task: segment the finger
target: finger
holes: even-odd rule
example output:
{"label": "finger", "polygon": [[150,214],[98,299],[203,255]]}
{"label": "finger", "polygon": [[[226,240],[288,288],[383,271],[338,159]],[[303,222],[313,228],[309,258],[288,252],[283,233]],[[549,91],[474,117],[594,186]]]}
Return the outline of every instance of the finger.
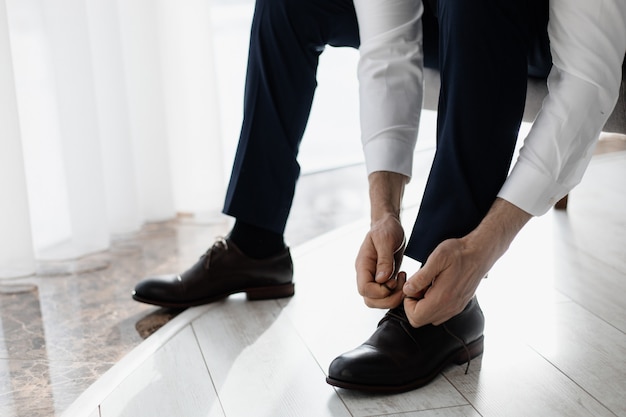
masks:
{"label": "finger", "polygon": [[410,298],[416,300],[421,300],[425,295],[428,290],[431,286],[427,286],[427,287],[415,292],[411,292],[411,295],[407,294],[407,292],[406,288],[403,288],[403,292],[405,295],[405,297]]}
{"label": "finger", "polygon": [[435,301],[435,297],[428,297],[428,290],[427,293],[422,299],[406,298],[404,300],[404,306],[410,325],[416,328],[424,325],[438,323],[440,322],[440,317],[438,317],[438,305]]}
{"label": "finger", "polygon": [[365,295],[365,286],[374,281],[374,276],[376,272],[376,253],[372,243],[368,235],[361,246],[355,262],[355,268],[358,291],[360,295]]}
{"label": "finger", "polygon": [[403,289],[406,296],[405,301],[405,310],[410,323],[414,327],[419,327],[424,325],[433,323],[440,320],[439,316],[441,304],[441,293],[443,286],[435,283],[436,279],[444,270],[445,263],[440,261],[436,250],[427,260],[427,262],[408,280]]}
{"label": "finger", "polygon": [[381,284],[379,284],[387,288],[390,292],[394,292],[397,290],[402,290],[403,286],[406,281],[406,272],[399,272],[396,276],[395,278],[392,278]]}
{"label": "finger", "polygon": [[422,299],[426,291],[433,283],[436,277],[435,273],[429,273],[429,271],[424,271],[422,268],[409,278],[403,288],[404,294],[408,297],[416,299]]}
{"label": "finger", "polygon": [[375,282],[371,282],[365,286],[365,293],[368,294],[363,296],[365,304],[371,308],[394,308],[401,304],[404,297],[402,290],[403,286],[406,281],[406,272],[399,272],[397,278],[397,279],[390,280],[383,284],[379,284]]}
{"label": "finger", "polygon": [[406,315],[409,322],[412,327],[417,328],[430,323],[431,322],[427,321],[422,306],[425,303],[424,299],[405,298],[403,302]]}
{"label": "finger", "polygon": [[[450,297],[451,291],[441,282],[437,281],[436,283],[428,288],[421,299],[409,298],[405,298],[405,310],[410,323],[414,327],[419,327],[427,324],[440,325],[462,311],[464,307],[467,303],[455,297]],[[443,276],[442,280],[446,279]]]}
{"label": "finger", "polygon": [[392,278],[382,284],[381,285],[387,288],[390,292],[401,291],[403,290],[403,287],[406,282],[406,278],[407,276],[406,272],[402,271],[397,274],[395,278]]}
{"label": "finger", "polygon": [[376,300],[392,297],[398,297],[403,298],[404,294],[402,289],[406,281],[406,272],[400,272],[395,279],[391,279],[383,283],[379,283],[372,281],[364,283],[360,289],[360,294],[365,298]]}
{"label": "finger", "polygon": [[367,285],[373,282],[373,273],[365,266],[360,265],[357,261],[356,270],[357,288],[360,295],[364,295],[365,290]]}
{"label": "finger", "polygon": [[383,283],[389,280],[393,277],[394,267],[394,261],[393,257],[388,254],[379,252],[376,267],[375,281],[379,283]]}
{"label": "finger", "polygon": [[384,250],[377,248],[378,258],[375,281],[379,283],[382,283],[395,278],[401,266],[405,248],[406,246],[406,237],[403,237],[403,239],[399,246],[390,254]]}
{"label": "finger", "polygon": [[[364,296],[364,301],[367,306],[371,308],[393,308],[401,304],[404,297],[402,290],[391,291],[384,286],[376,283],[372,283],[371,286],[377,285],[381,289],[386,292],[385,296],[381,298],[377,298],[369,297]],[[376,290],[368,288],[368,290],[372,290],[373,293]]]}
{"label": "finger", "polygon": [[440,274],[449,266],[446,257],[441,255],[436,249],[428,258],[426,262],[422,266],[407,282],[404,287],[404,291],[407,297],[416,298],[421,298],[420,295],[432,285]]}
{"label": "finger", "polygon": [[[394,261],[392,274],[390,278],[395,278],[398,273],[399,275],[400,267],[401,267],[405,249],[406,247],[406,237],[403,235],[403,239],[399,247],[394,251],[393,256],[393,261]],[[406,280],[406,273],[404,273],[404,277],[403,282],[407,281]]]}
{"label": "finger", "polygon": [[377,300],[375,299],[383,299],[388,297],[392,294],[396,292],[395,290],[387,286],[386,283],[380,284],[375,282],[371,282],[364,285],[363,290],[360,294],[365,298]]}
{"label": "finger", "polygon": [[[386,297],[390,294],[390,289],[386,288],[382,285],[374,280],[376,260],[371,257],[371,256],[359,254],[356,264],[357,285],[359,294],[367,299],[381,299]],[[391,290],[392,291],[396,289],[390,286]],[[382,284],[386,284],[385,280]]]}

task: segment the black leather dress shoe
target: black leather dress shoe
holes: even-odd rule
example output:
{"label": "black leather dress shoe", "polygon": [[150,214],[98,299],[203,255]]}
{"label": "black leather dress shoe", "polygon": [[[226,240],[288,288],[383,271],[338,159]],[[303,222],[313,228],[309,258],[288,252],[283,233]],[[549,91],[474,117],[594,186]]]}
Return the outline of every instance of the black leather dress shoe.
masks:
{"label": "black leather dress shoe", "polygon": [[288,297],[294,295],[293,272],[293,262],[288,247],[276,256],[261,260],[250,258],[243,254],[235,244],[228,239],[218,239],[215,244],[202,255],[197,263],[181,275],[156,276],[147,278],[138,283],[132,293],[132,297],[137,301],[167,307],[181,308],[206,304],[226,297],[232,294],[245,292],[248,299],[255,300]]}
{"label": "black leather dress shoe", "polygon": [[476,299],[474,297],[461,313],[439,326],[427,325],[414,329],[409,323],[402,306],[389,311],[380,322],[377,329],[371,337],[359,347],[338,357],[330,364],[327,382],[338,387],[372,392],[391,393],[408,391],[426,385],[433,379],[448,365],[452,363],[462,364],[481,354],[483,350],[484,317]]}

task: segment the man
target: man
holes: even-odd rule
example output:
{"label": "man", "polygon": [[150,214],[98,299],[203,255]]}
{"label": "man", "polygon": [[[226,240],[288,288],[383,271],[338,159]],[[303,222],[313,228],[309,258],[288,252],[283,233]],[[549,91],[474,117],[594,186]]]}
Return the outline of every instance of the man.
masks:
{"label": "man", "polygon": [[[536,41],[545,34],[548,9],[547,0],[437,0],[424,5],[414,0],[257,0],[251,35],[243,127],[223,211],[237,220],[227,239],[216,242],[194,266],[180,276],[152,277],[137,284],[133,296],[136,300],[163,306],[185,307],[210,302],[241,291],[253,300],[293,295],[292,261],[282,237],[299,171],[296,156],[312,103],[318,58],[325,45],[360,47],[359,75],[362,137],[370,187],[371,225],[356,260],[358,290],[368,306],[389,309],[372,336],[363,345],[334,359],[326,381],[335,386],[381,392],[400,392],[428,384],[449,362],[465,363],[482,352],[483,315],[473,295],[481,280],[531,216],[543,214],[579,181],[591,157],[594,142],[616,101],[626,43],[626,6],[622,0],[550,0],[548,25],[553,63],[549,79],[549,93],[510,175],[509,168],[524,107],[529,64]],[[399,215],[404,185],[409,180],[422,96],[422,26],[435,16],[440,30],[436,40],[424,34],[424,51],[437,40],[441,88],[438,115],[437,149],[422,202],[407,246]],[[423,267],[408,279],[399,269],[403,253],[423,263]]]}

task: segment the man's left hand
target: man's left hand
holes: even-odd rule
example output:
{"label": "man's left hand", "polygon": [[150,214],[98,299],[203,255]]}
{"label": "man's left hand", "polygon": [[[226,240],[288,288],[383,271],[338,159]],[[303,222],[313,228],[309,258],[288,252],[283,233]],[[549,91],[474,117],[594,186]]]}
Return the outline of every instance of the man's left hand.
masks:
{"label": "man's left hand", "polygon": [[421,269],[408,280],[404,287],[405,298],[404,303],[406,314],[412,326],[417,327],[427,324],[439,325],[461,312],[473,296],[479,284],[493,265],[506,251],[516,235],[532,216],[528,213],[503,199],[497,198],[485,217],[474,230],[462,238],[445,240],[435,248]]}
{"label": "man's left hand", "polygon": [[405,311],[412,326],[417,327],[431,323],[437,326],[461,312],[473,296],[481,280],[486,274],[491,265],[482,253],[477,253],[468,247],[462,239],[451,239],[443,242],[435,249],[421,269],[408,280],[404,287],[404,293],[406,297],[404,301]]}

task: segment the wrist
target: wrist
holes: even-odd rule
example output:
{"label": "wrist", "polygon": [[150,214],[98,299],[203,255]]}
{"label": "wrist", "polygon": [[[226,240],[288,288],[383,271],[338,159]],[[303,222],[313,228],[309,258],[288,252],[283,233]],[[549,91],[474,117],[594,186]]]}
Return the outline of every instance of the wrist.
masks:
{"label": "wrist", "polygon": [[369,183],[370,204],[371,210],[371,224],[392,217],[399,221],[400,217],[401,205],[404,188],[408,180],[406,176],[401,174],[385,171],[378,171],[369,175],[368,179]]}
{"label": "wrist", "polygon": [[517,234],[530,219],[533,216],[503,199],[497,198],[485,217],[476,228],[462,239],[464,245],[470,250],[475,249],[485,251],[494,262],[506,252]]}

